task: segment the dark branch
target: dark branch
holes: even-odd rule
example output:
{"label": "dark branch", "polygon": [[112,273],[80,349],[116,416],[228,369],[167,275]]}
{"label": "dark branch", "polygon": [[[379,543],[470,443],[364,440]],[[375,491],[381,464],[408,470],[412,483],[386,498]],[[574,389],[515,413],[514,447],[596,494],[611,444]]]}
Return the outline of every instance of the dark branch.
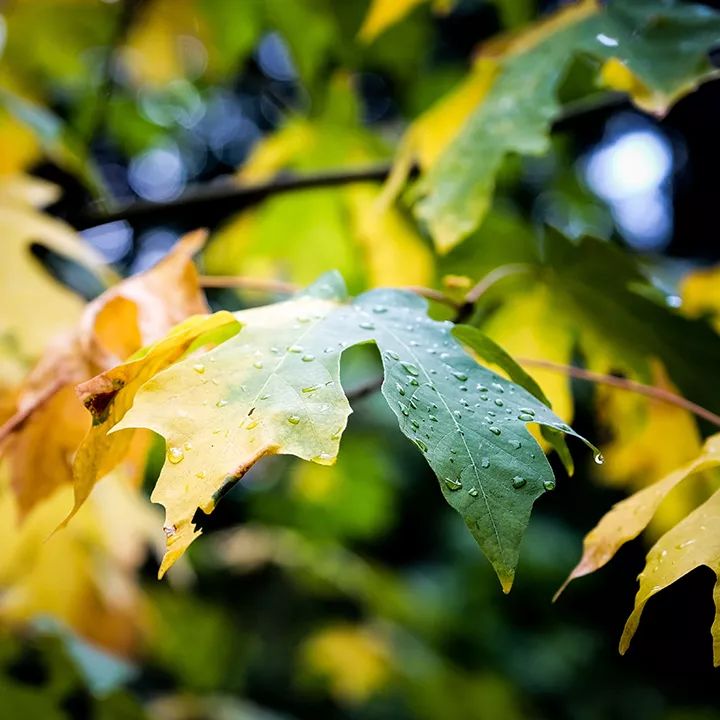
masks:
{"label": "dark branch", "polygon": [[199,211],[221,215],[233,213],[253,205],[274,194],[306,189],[338,186],[358,182],[382,182],[388,177],[391,166],[388,162],[378,165],[360,167],[356,169],[300,174],[283,173],[267,181],[244,185],[235,180],[226,180],[190,188],[176,199],[163,202],[141,201],[129,201],[106,210],[93,205],[78,217],[73,224],[81,228],[119,220],[136,221],[156,221],[164,216],[175,221],[181,215],[193,215],[196,224],[202,224],[203,220],[197,219]]}

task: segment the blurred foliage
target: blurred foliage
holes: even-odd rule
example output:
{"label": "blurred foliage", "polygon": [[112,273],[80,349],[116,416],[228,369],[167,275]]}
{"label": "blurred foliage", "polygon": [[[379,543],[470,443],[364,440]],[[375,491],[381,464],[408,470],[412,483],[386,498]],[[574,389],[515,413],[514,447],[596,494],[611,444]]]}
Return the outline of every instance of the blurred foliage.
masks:
{"label": "blurred foliage", "polygon": [[[645,0],[570,3],[533,0],[7,0],[0,9],[0,221],[4,236],[0,269],[0,580],[0,718],[289,720],[295,718],[512,720],[518,718],[709,720],[720,717],[715,664],[720,662],[717,417],[720,412],[720,256],[714,238],[720,145],[717,138],[719,17],[716,3]],[[131,406],[136,391],[162,367],[233,336],[245,310],[277,301],[332,269],[342,272],[353,295],[379,287],[432,287],[431,318],[468,322],[464,341],[481,361],[530,391],[605,452],[600,466],[571,439],[577,474],[568,482],[560,461],[569,457],[556,437],[542,438],[559,490],[538,502],[522,548],[514,591],[505,597],[467,529],[437,491],[437,479],[378,393],[359,393],[333,466],[278,456],[262,458],[219,505],[190,502],[188,522],[205,535],[159,584],[155,577],[163,546],[162,522],[147,500],[168,455],[161,437],[107,432]],[[357,346],[344,353],[340,377],[348,394],[373,382],[380,370],[375,349]],[[556,606],[548,602],[580,555],[581,538],[595,524],[571,578],[608,568],[566,589]],[[641,568],[639,590],[621,647],[638,631],[629,655],[618,657],[614,641],[630,611],[633,582]],[[651,395],[583,379],[582,372],[645,384]],[[154,413],[182,409],[171,392]]]}

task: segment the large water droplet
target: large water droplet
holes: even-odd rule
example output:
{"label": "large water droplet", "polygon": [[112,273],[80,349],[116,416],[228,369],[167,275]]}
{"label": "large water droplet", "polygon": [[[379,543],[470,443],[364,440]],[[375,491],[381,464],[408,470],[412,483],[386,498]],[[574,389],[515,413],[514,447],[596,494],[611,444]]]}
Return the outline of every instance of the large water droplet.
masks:
{"label": "large water droplet", "polygon": [[525,422],[530,422],[534,420],[533,416],[526,413],[520,413],[518,416],[518,420]]}
{"label": "large water droplet", "polygon": [[372,311],[377,314],[382,314],[386,312],[387,312],[387,307],[386,307],[382,305],[377,305],[373,306]]}
{"label": "large water droplet", "polygon": [[551,479],[546,479],[548,480],[543,481],[543,486],[546,491],[551,491],[555,489],[556,487],[556,483],[555,481]]}
{"label": "large water droplet", "polygon": [[415,438],[414,442],[419,449],[423,452],[427,452],[427,446],[422,440],[416,439]]}
{"label": "large water droplet", "polygon": [[303,351],[303,347],[299,345],[294,345],[294,344],[287,347],[288,352],[295,353],[302,353]]}
{"label": "large water droplet", "polygon": [[418,376],[419,374],[418,368],[412,363],[406,362],[401,362],[401,367],[410,375],[414,376]]}
{"label": "large water droplet", "polygon": [[301,360],[304,362],[311,362],[315,360],[315,356],[311,354],[306,354],[302,356]]}
{"label": "large water droplet", "polygon": [[261,360],[257,360],[253,362],[253,367],[257,369],[262,369],[263,367],[263,363]]}
{"label": "large water droplet", "polygon": [[680,550],[690,546],[696,542],[696,540],[694,539],[689,539],[676,545],[676,549]]}
{"label": "large water droplet", "polygon": [[205,371],[205,365],[201,363],[198,363],[193,365],[193,370],[197,373],[202,375]]}
{"label": "large water droplet", "polygon": [[396,391],[403,397],[406,393],[405,388],[399,383],[397,383],[396,386]]}
{"label": "large water droplet", "polygon": [[299,424],[300,420],[300,417],[296,415],[292,415],[287,418],[288,423],[295,425]]}
{"label": "large water droplet", "polygon": [[514,489],[519,489],[525,486],[527,481],[523,477],[518,475],[518,476],[513,477],[512,481],[512,485]]}
{"label": "large water droplet", "polygon": [[519,407],[519,412],[529,414],[527,415],[535,416],[535,412],[532,408],[522,407],[520,409]]}
{"label": "large water droplet", "polygon": [[489,426],[489,431],[498,437],[501,433],[501,429],[495,426],[491,426],[490,428]]}
{"label": "large water droplet", "polygon": [[182,448],[174,446],[170,446],[167,451],[167,455],[168,459],[172,464],[176,464],[181,462],[184,458],[184,453]]}
{"label": "large water droplet", "polygon": [[494,401],[495,405],[499,407],[502,407],[504,404],[503,400],[499,398],[496,398]]}
{"label": "large water droplet", "polygon": [[222,408],[228,405],[228,401],[225,399],[221,399],[216,402],[216,407],[221,408]]}
{"label": "large water droplet", "polygon": [[477,488],[473,487],[468,490],[468,494],[473,497],[477,497],[479,494],[479,492]]}
{"label": "large water droplet", "polygon": [[373,330],[375,329],[375,325],[371,322],[367,321],[364,321],[359,323],[359,327],[362,329],[367,330]]}
{"label": "large water droplet", "polygon": [[468,378],[467,374],[463,372],[459,371],[454,371],[452,374],[456,379],[462,382],[466,381]]}
{"label": "large water droplet", "polygon": [[604,457],[601,452],[597,452],[594,456],[594,460],[596,464],[601,465],[604,463]]}
{"label": "large water droplet", "polygon": [[482,468],[486,469],[490,467],[490,462],[489,458],[485,457],[481,460],[481,464]]}

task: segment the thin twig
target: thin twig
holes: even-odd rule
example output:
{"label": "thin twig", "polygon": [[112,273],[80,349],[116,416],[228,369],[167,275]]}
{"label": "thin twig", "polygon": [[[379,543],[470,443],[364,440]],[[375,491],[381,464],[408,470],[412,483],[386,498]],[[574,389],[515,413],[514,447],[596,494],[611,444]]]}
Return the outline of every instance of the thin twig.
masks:
{"label": "thin twig", "polygon": [[696,415],[719,427],[720,427],[720,416],[693,402],[679,395],[665,389],[648,385],[632,380],[611,375],[607,375],[572,366],[565,365],[544,360],[525,358],[516,358],[517,362],[523,365],[560,373],[582,380],[599,384],[611,386],[630,392],[649,397],[655,400],[676,406]]}
{"label": "thin twig", "polygon": [[481,297],[492,287],[497,283],[509,276],[531,270],[531,266],[525,263],[513,263],[496,267],[477,282],[466,295],[463,303],[459,306],[458,313],[454,321],[456,324],[467,321],[472,315],[476,304]]}

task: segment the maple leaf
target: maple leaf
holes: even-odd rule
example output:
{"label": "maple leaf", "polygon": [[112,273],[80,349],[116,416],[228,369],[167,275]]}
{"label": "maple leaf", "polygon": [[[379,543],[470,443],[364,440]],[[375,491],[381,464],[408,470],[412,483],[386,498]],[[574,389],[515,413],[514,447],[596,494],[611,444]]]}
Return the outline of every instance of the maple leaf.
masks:
{"label": "maple leaf", "polygon": [[582,53],[596,59],[601,65],[600,80],[611,87],[628,93],[638,107],[662,116],[676,100],[716,74],[706,56],[720,32],[720,15],[701,5],[658,3],[651,0],[617,0],[607,3],[586,0],[566,7],[517,34],[489,41],[479,52],[475,66],[462,85],[436,104],[409,129],[385,197],[397,192],[415,156],[424,173],[414,192],[416,215],[428,225],[439,251],[447,252],[479,225],[490,205],[497,171],[506,154],[541,155],[549,150],[549,129],[562,110],[556,93],[572,59]]}
{"label": "maple leaf", "polygon": [[[716,491],[712,496],[659,538],[647,555],[645,568],[639,577],[640,585],[635,601],[634,609],[625,626],[620,645],[621,654],[626,651],[638,625],[644,606],[651,597],[699,566],[705,565],[714,571],[718,579],[715,589],[716,614],[713,629],[714,665],[720,665],[720,537],[716,531],[720,520],[720,491]],[[623,544],[636,537],[646,528],[666,497],[681,483],[700,472],[720,466],[720,433],[707,439],[700,456],[655,483],[615,505],[585,538],[582,557],[558,592],[556,598],[572,580],[593,572],[608,563]]]}
{"label": "maple leaf", "polygon": [[24,380],[14,400],[14,411],[0,430],[0,453],[8,461],[12,485],[18,499],[20,518],[24,517],[37,503],[51,494],[60,486],[71,483],[73,456],[87,433],[92,431],[88,416],[76,395],[75,386],[132,354],[143,345],[164,334],[187,315],[206,312],[207,308],[191,258],[203,244],[206,233],[198,231],[181,240],[169,254],[150,270],[115,285],[85,307],[75,331],[58,337],[48,348],[44,356]]}
{"label": "maple leaf", "polygon": [[[427,315],[427,303],[412,293],[395,290],[372,290],[349,302],[340,276],[331,273],[291,301],[234,313],[240,332],[208,352],[192,355],[153,376],[116,412],[111,398],[101,397],[102,408],[118,417],[132,401],[132,406],[112,429],[111,435],[132,428],[148,428],[165,437],[168,457],[151,498],[165,506],[168,548],[160,570],[161,576],[200,533],[192,521],[197,509],[210,514],[220,497],[262,457],[272,454],[291,454],[321,464],[332,464],[351,409],[339,382],[340,353],[353,344],[375,342],[381,353],[384,372],[382,391],[403,432],[421,450],[438,477],[444,498],[458,511],[495,568],[506,592],[511,586],[522,537],[534,500],[556,485],[549,464],[525,426],[532,422],[570,434],[576,434],[530,393],[477,363],[451,334],[452,324],[433,321]],[[157,363],[160,343],[147,349],[137,361],[138,365]],[[109,386],[112,370],[91,382]],[[98,443],[94,463],[104,463],[102,446]],[[99,396],[89,395],[86,403],[91,409]]]}

